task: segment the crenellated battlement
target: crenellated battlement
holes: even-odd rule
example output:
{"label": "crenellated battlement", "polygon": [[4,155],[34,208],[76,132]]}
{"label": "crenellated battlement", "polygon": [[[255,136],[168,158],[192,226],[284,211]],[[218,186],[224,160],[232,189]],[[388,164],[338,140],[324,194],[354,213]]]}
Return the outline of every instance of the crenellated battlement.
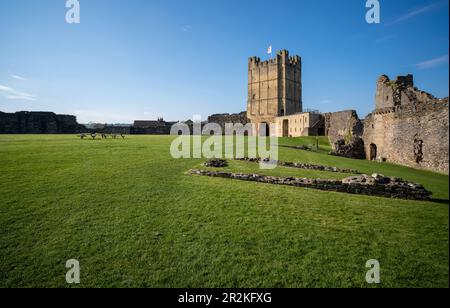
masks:
{"label": "crenellated battlement", "polygon": [[297,56],[289,57],[289,63],[292,65],[297,65],[301,63],[301,59],[300,56],[296,55]]}
{"label": "crenellated battlement", "polygon": [[255,57],[250,57],[248,62],[250,63],[248,64],[258,65],[261,61],[262,60],[258,57],[254,56]]}
{"label": "crenellated battlement", "polygon": [[288,64],[292,66],[301,65],[301,57],[297,55],[293,56],[289,56],[289,52],[286,50],[279,50],[281,51],[277,51],[276,56],[273,58],[265,61],[261,61],[261,58],[254,56],[255,57],[250,57],[248,61],[249,67],[250,68],[266,67],[270,65],[279,64]]}
{"label": "crenellated battlement", "polygon": [[260,61],[262,60],[258,57],[250,57],[248,63],[249,61],[249,67],[251,68],[266,67],[273,64],[277,64],[279,63],[279,59],[276,57],[272,59],[264,61]]}

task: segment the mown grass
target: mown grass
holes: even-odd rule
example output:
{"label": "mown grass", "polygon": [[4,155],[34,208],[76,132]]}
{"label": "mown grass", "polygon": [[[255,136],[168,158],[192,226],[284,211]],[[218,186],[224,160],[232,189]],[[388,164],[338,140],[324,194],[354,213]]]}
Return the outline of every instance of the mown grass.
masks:
{"label": "mown grass", "polygon": [[[81,287],[373,287],[365,283],[366,260],[377,259],[381,264],[381,287],[448,287],[448,176],[394,165],[339,158],[327,155],[329,147],[325,139],[320,139],[321,149],[318,153],[280,147],[280,159],[356,169],[366,173],[376,172],[400,177],[424,184],[438,202],[418,202],[334,193],[299,188],[190,176],[185,171],[201,167],[202,159],[172,159],[169,152],[172,138],[167,136],[132,136],[124,140],[79,140],[74,136],[0,136],[0,287],[65,287],[66,259],[78,259],[81,264]],[[264,172],[269,174],[329,178],[342,178],[345,174],[281,168]],[[260,172],[257,164],[231,161],[227,170],[238,172]],[[315,144],[315,138],[280,139],[284,145]]]}

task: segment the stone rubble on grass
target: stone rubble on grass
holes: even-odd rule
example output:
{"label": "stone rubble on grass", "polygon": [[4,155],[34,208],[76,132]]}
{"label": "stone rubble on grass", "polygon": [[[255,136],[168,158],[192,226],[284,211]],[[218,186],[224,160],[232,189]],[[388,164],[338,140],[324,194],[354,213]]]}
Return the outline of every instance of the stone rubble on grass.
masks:
{"label": "stone rubble on grass", "polygon": [[[358,170],[352,169],[343,169],[335,167],[331,167],[327,166],[302,163],[287,162],[279,161],[276,163],[280,166],[296,168],[302,169],[313,170],[324,171],[340,173],[346,173],[359,174]],[[246,157],[244,158],[240,158],[234,159],[238,161],[255,162],[259,162],[262,160],[259,158],[250,158]],[[264,160],[265,162],[269,162],[268,160]]]}
{"label": "stone rubble on grass", "polygon": [[228,166],[228,162],[226,160],[222,159],[208,159],[204,164],[205,167],[220,168],[226,167]]}
{"label": "stone rubble on grass", "polygon": [[247,174],[215,171],[195,170],[191,170],[190,173],[195,175],[224,178],[264,183],[317,189],[321,190],[363,195],[380,196],[390,198],[394,198],[412,200],[420,200],[425,201],[431,199],[431,193],[425,189],[422,185],[405,181],[396,177],[386,177],[380,174],[353,176],[343,180],[327,179],[315,179],[288,177],[284,178],[283,177],[267,176],[255,174]]}

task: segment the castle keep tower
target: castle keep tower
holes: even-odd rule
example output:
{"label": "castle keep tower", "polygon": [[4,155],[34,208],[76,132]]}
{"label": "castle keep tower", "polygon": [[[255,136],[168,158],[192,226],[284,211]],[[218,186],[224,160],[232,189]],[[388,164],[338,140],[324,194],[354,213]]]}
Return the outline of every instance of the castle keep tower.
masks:
{"label": "castle keep tower", "polygon": [[[255,57],[249,58],[248,69],[248,91],[247,116],[254,125],[254,134],[260,134],[260,129],[261,125],[268,125],[276,123],[276,118],[297,114],[302,112],[302,84],[301,80],[302,74],[302,68],[301,59],[298,55],[290,57],[287,50],[278,51],[275,58],[267,61],[261,62],[260,58]],[[267,132],[268,135],[275,135],[275,132]]]}

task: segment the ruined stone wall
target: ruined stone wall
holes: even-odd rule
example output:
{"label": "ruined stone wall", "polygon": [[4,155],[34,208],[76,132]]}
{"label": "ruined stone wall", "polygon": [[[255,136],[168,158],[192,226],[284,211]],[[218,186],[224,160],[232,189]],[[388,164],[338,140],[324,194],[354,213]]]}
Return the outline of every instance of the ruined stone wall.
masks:
{"label": "ruined stone wall", "polygon": [[0,134],[64,134],[77,133],[83,131],[84,127],[78,124],[75,116],[67,115],[59,115],[49,112],[28,112],[6,113],[0,112]]}
{"label": "ruined stone wall", "polygon": [[121,126],[107,125],[100,129],[89,129],[89,132],[103,134],[101,133],[108,134],[124,134],[128,135],[133,134],[133,127],[131,126]]}
{"label": "ruined stone wall", "polygon": [[333,149],[330,154],[336,156],[357,159],[366,159],[365,145],[363,139],[355,135],[350,141],[346,143],[344,139],[339,140],[333,145]]}
{"label": "ruined stone wall", "polygon": [[359,118],[355,110],[349,110],[345,111],[324,114],[325,124],[325,135],[329,137],[330,143],[334,146],[336,142],[342,139],[349,143],[353,137],[362,136],[363,132],[363,123]]}
{"label": "ruined stone wall", "polygon": [[171,127],[169,126],[161,126],[159,127],[145,128],[141,128],[131,127],[130,130],[130,134],[137,135],[170,135],[170,131]]}
{"label": "ruined stone wall", "polygon": [[365,142],[366,154],[369,159],[391,162],[418,168],[428,169],[445,173],[449,173],[449,116],[448,99],[434,102],[429,102],[416,105],[411,105],[399,106],[394,109],[385,109],[377,110],[366,118],[363,138]]}
{"label": "ruined stone wall", "polygon": [[223,134],[225,134],[226,133],[225,128],[225,124],[230,123],[237,124],[239,123],[245,125],[251,122],[249,120],[247,117],[247,113],[245,112],[240,112],[242,113],[232,114],[215,114],[208,117],[208,123],[216,123],[220,125],[222,129]]}
{"label": "ruined stone wall", "polygon": [[375,101],[376,99],[376,110],[381,109],[420,103],[421,102],[425,103],[437,100],[434,96],[424,91],[419,90],[417,87],[414,87],[414,80],[413,75],[399,76],[394,80],[390,80],[388,76],[382,75],[378,80]]}
{"label": "ruined stone wall", "polygon": [[282,185],[308,188],[345,193],[361,195],[365,195],[412,200],[421,200],[426,201],[431,199],[431,192],[427,191],[422,184],[407,182],[395,177],[386,177],[380,174],[353,176],[342,180],[330,179],[317,179],[299,178],[291,177],[287,178],[254,174],[247,174],[216,171],[204,170],[190,170],[190,174],[195,175],[247,181],[277,185]]}
{"label": "ruined stone wall", "polygon": [[398,77],[394,82],[386,76],[380,77],[377,84],[376,104],[377,108],[374,112],[368,115],[364,122],[364,140],[367,159],[391,162],[413,167],[448,173],[449,165],[449,113],[448,98],[438,99],[428,93],[418,90],[414,85],[412,75]]}

